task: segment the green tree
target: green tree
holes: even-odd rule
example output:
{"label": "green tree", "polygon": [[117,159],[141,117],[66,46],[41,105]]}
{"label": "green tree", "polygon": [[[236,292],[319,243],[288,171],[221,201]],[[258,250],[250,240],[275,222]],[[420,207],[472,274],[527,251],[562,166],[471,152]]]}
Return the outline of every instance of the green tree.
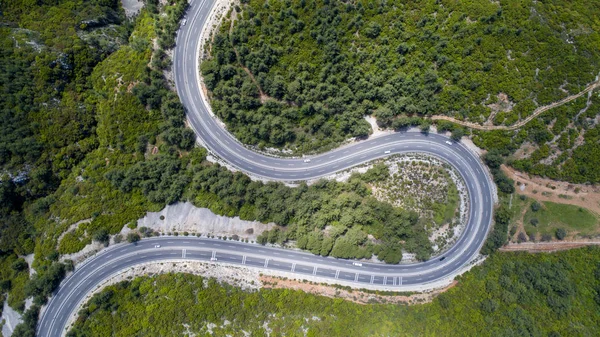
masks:
{"label": "green tree", "polygon": [[139,234],[134,232],[129,232],[127,235],[127,241],[130,243],[135,243],[139,241],[140,241],[141,238]]}
{"label": "green tree", "polygon": [[567,235],[567,233],[565,229],[563,228],[557,228],[555,232],[555,235],[558,240],[563,240]]}

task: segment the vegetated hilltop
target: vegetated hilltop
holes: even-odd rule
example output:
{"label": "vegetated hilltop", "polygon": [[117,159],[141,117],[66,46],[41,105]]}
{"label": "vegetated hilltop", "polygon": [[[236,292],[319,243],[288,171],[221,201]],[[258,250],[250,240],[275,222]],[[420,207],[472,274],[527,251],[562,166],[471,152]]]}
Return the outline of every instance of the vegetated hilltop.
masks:
{"label": "vegetated hilltop", "polygon": [[129,336],[133,335],[158,336],[192,334],[209,334],[238,336],[295,335],[320,336],[413,336],[417,335],[442,336],[591,336],[599,334],[600,306],[600,249],[593,247],[552,254],[496,253],[482,266],[478,266],[460,278],[458,285],[427,304],[408,306],[377,304],[361,305],[339,299],[332,299],[285,289],[265,289],[249,292],[197,276],[182,274],[168,274],[152,277],[141,277],[109,287],[93,297],[80,312],[78,320],[66,336]]}
{"label": "vegetated hilltop", "polygon": [[394,127],[398,116],[426,116],[441,114],[476,122],[485,122],[490,116],[494,123],[511,124],[528,116],[538,105],[545,105],[582,90],[600,72],[600,28],[596,19],[600,14],[600,5],[595,1],[556,1],[552,3],[516,0],[500,2],[464,1],[374,2],[314,1],[294,0],[265,2],[250,0],[233,9],[223,22],[210,45],[209,54],[200,67],[206,84],[211,93],[213,109],[243,143],[265,146],[287,147],[299,152],[327,149],[352,136],[360,137],[370,134],[370,128],[362,116],[374,114],[381,126]]}

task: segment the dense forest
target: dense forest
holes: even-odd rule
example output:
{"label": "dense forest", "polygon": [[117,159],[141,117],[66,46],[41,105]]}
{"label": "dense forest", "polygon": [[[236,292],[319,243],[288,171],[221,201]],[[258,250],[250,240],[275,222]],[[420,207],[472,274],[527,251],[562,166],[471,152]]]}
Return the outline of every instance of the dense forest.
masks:
{"label": "dense forest", "polygon": [[80,312],[77,322],[67,335],[71,337],[96,336],[159,336],[193,334],[199,335],[260,336],[274,335],[297,336],[494,336],[594,336],[600,334],[600,250],[596,247],[551,254],[502,253],[493,255],[483,266],[479,266],[460,277],[459,284],[436,298],[433,303],[410,306],[383,304],[364,305],[308,294],[297,290],[269,289],[247,292],[228,285],[186,274],[168,274],[151,277],[141,277],[109,287],[93,297]]}
{"label": "dense forest", "polygon": [[[536,107],[545,105],[582,90],[600,72],[600,35],[597,21],[600,11],[598,1],[556,1],[551,3],[525,0],[503,2],[447,1],[402,2],[398,1],[320,1],[286,0],[270,1],[248,0],[234,7],[215,34],[201,67],[206,85],[211,92],[213,109],[227,124],[229,129],[244,143],[261,146],[287,147],[298,152],[328,149],[349,137],[361,137],[370,134],[370,127],[364,119],[364,115],[374,115],[382,127],[394,126],[394,119],[410,116],[445,115],[480,123],[492,116],[494,123],[509,125],[531,114]],[[492,105],[498,103],[499,94],[506,94],[513,107],[509,110],[492,115]]]}
{"label": "dense forest", "polygon": [[[29,265],[19,256],[33,252],[36,230],[31,219],[39,214],[34,211],[26,215],[23,211],[37,200],[39,209],[47,206],[45,197],[51,195],[87,153],[98,146],[94,134],[96,125],[94,104],[89,99],[90,84],[87,80],[94,67],[128,39],[132,26],[124,17],[119,1],[97,1],[44,1],[32,2],[12,1],[0,3],[0,87],[2,91],[0,96],[0,273],[2,298],[9,291],[8,303],[19,311],[23,310],[29,271]],[[63,267],[59,263],[49,270],[39,270],[40,274],[47,271],[51,278]],[[57,254],[47,255],[48,266],[58,258]],[[55,286],[54,281],[49,281],[48,286]]]}
{"label": "dense forest", "polygon": [[[131,226],[148,211],[157,211],[170,203],[187,200],[223,215],[275,222],[282,226],[261,236],[259,243],[293,243],[316,254],[360,258],[375,255],[388,263],[398,263],[402,250],[415,253],[419,259],[428,259],[432,251],[426,233],[415,214],[372,198],[367,183],[386,178],[387,171],[378,169],[353,177],[346,183],[322,181],[310,186],[288,187],[279,183],[252,182],[248,177],[207,161],[205,149],[195,147],[194,133],[185,127],[184,110],[168,79],[171,62],[168,51],[174,46],[174,36],[187,5],[186,0],[146,0],[144,9],[134,18],[126,18],[118,0],[40,0],[36,2],[12,1],[0,3],[0,89],[0,287],[0,298],[25,316],[15,335],[30,336],[34,330],[39,310],[74,264],[63,255],[77,252],[93,241],[105,242],[108,235],[118,233],[127,223]],[[506,154],[500,144],[512,143],[514,137],[528,138],[521,134],[477,133],[474,140],[496,150],[487,159],[502,193],[511,193],[512,183],[497,169]],[[509,217],[503,204],[496,215],[496,227],[483,252],[490,253],[506,242]],[[347,136],[340,128],[354,128],[340,120],[332,122],[325,118],[314,123],[318,133],[326,123],[331,131],[326,140],[306,149],[333,145]],[[585,140],[590,144],[573,159],[590,171],[577,170],[583,180],[600,167],[585,159],[598,145],[593,132],[586,131]],[[422,112],[393,118],[392,127],[420,124]],[[320,109],[333,109],[335,102],[313,103],[306,113],[318,120]],[[267,100],[264,105],[272,109],[288,102],[269,91],[274,100]],[[355,109],[370,106],[384,108],[379,102],[362,97]],[[356,137],[368,133],[361,114],[357,119]],[[444,128],[458,137],[466,131],[448,123]],[[576,91],[581,87],[582,83],[570,80],[567,90]],[[570,133],[562,142],[567,146],[578,142]],[[239,85],[251,92],[257,89],[244,79]],[[23,258],[32,252],[35,258],[31,265]],[[239,14],[248,15],[249,7],[243,4]],[[33,298],[33,303],[26,311],[25,298]],[[594,115],[589,109],[584,115],[589,122]],[[384,26],[376,39],[390,32]],[[570,71],[587,72],[585,65]],[[296,125],[304,127],[305,121],[295,120]],[[238,68],[232,65],[236,76],[241,76]],[[430,125],[426,122],[421,126],[425,132]],[[218,67],[208,62],[203,67]],[[541,123],[557,125],[545,119]],[[297,102],[290,107],[301,109]],[[30,268],[36,269],[30,279]],[[377,240],[368,240],[369,233]],[[526,165],[515,160],[514,165]],[[538,139],[551,139],[546,135]]]}
{"label": "dense forest", "polygon": [[[164,50],[172,47],[179,19],[188,4],[184,1],[174,1],[162,6],[149,0],[145,11],[133,20],[126,18],[119,0],[66,1],[13,1],[0,3],[0,79],[2,91],[0,98],[0,262],[0,298],[21,313],[25,310],[24,298],[33,297],[33,305],[24,313],[25,322],[15,332],[15,336],[30,336],[37,320],[37,312],[73,265],[69,260],[59,262],[58,237],[72,222],[54,207],[66,198],[74,202],[86,171],[104,175],[102,165],[94,166],[101,157],[104,163],[120,158],[131,165],[144,157],[140,146],[158,138],[172,154],[194,146],[194,133],[183,128],[184,115],[178,98],[168,87],[160,71],[171,64],[165,61]],[[94,197],[111,195],[102,181],[96,181]],[[103,214],[82,206],[79,211],[90,219]],[[35,251],[35,261],[30,266],[22,257]],[[137,217],[142,210],[129,208],[127,217]],[[156,38],[158,47],[153,51],[151,41]],[[112,228],[103,223],[105,230],[117,228],[113,222]],[[30,280],[30,267],[37,271]],[[167,15],[158,15],[159,8]]]}
{"label": "dense forest", "polygon": [[[126,19],[118,1],[53,1],[29,8],[26,4],[2,3],[2,64],[0,76],[4,92],[0,99],[3,119],[0,147],[0,291],[11,307],[25,314],[26,321],[19,328],[22,334],[33,329],[37,312],[74,264],[63,255],[77,252],[94,240],[105,242],[108,235],[114,234],[149,211],[156,211],[173,202],[188,200],[220,214],[277,223],[282,226],[259,237],[261,243],[282,243],[290,241],[317,254],[359,258],[377,255],[386,262],[396,263],[402,258],[401,249],[414,253],[421,259],[427,259],[432,251],[427,235],[415,214],[376,200],[369,192],[366,183],[385,178],[386,171],[378,170],[355,176],[348,183],[324,182],[292,188],[279,183],[252,182],[245,174],[231,172],[206,160],[206,150],[195,147],[194,133],[184,127],[184,110],[162,70],[169,70],[171,62],[167,52],[174,44],[175,31],[187,5],[185,1],[172,1],[164,5],[149,0],[139,15],[132,19]],[[30,266],[23,257],[32,253],[36,256]],[[26,310],[25,298],[33,298],[33,305]],[[35,276],[30,278],[30,267],[36,270]],[[379,240],[368,240],[369,233]]]}
{"label": "dense forest", "polygon": [[[246,220],[258,220],[264,223],[272,222],[286,227],[282,230],[278,227],[259,236],[258,243],[283,243],[295,240],[298,247],[320,255],[347,258],[370,258],[374,253],[389,263],[399,263],[402,249],[415,254],[419,260],[427,260],[433,251],[427,233],[416,212],[409,212],[377,200],[371,194],[366,183],[378,179],[384,179],[388,176],[387,167],[383,171],[375,167],[363,174],[355,174],[345,183],[323,180],[309,186],[303,183],[293,189],[281,183],[251,181],[249,177],[241,173],[233,173],[224,167],[206,163],[202,150],[193,150],[181,163],[168,156],[158,156],[150,160],[139,162],[125,169],[115,169],[107,172],[106,178],[122,192],[129,193],[138,189],[152,202],[161,204],[179,201],[183,195],[197,206],[209,208],[218,213],[233,216],[237,215]],[[62,239],[59,250],[62,254],[80,250],[91,238],[85,241]],[[368,234],[372,234],[378,240],[377,244],[368,239]]]}

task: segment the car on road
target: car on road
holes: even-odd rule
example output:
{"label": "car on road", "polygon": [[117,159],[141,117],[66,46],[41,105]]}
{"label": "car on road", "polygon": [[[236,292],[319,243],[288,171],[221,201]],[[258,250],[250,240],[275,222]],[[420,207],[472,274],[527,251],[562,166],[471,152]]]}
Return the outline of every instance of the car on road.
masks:
{"label": "car on road", "polygon": [[388,150],[384,152],[386,154],[390,154],[391,152],[392,151]]}
{"label": "car on road", "polygon": [[210,261],[217,261],[217,258],[215,257],[211,257]]}
{"label": "car on road", "polygon": [[157,244],[153,247],[158,248],[162,247],[159,245],[161,244]]}
{"label": "car on road", "polygon": [[447,257],[443,256],[445,257],[442,257],[438,260],[441,261],[445,260],[445,258]]}
{"label": "car on road", "polygon": [[358,262],[353,262],[354,267],[355,266],[357,266],[361,267],[362,265],[362,263]]}
{"label": "car on road", "polygon": [[305,158],[304,163],[309,163],[310,161],[310,159],[306,159]]}
{"label": "car on road", "polygon": [[187,19],[183,19],[181,22],[181,25],[184,26],[186,25],[187,21]]}
{"label": "car on road", "polygon": [[450,141],[445,141],[446,144],[450,145],[454,144]]}

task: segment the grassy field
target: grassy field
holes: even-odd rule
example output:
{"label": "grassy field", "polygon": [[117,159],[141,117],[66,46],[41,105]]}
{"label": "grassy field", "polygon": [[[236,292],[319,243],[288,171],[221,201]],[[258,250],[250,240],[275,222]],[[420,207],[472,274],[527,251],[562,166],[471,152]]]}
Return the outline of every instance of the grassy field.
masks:
{"label": "grassy field", "polygon": [[[553,235],[558,228],[564,228],[570,237],[575,234],[584,235],[594,235],[600,232],[599,220],[596,216],[586,209],[572,205],[560,204],[549,202],[541,202],[541,208],[535,213],[531,207],[532,199],[526,200],[528,209],[523,218],[523,222],[527,233],[549,234]],[[531,219],[537,219],[538,223],[534,226]]]}

